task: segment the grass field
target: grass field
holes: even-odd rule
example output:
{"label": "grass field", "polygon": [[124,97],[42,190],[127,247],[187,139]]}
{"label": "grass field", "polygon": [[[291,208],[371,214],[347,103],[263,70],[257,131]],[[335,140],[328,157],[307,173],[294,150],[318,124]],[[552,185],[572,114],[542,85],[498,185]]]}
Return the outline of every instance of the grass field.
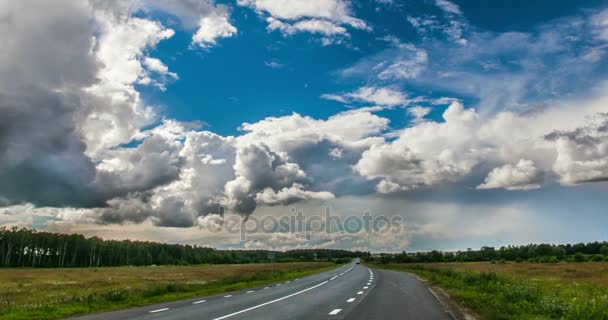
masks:
{"label": "grass field", "polygon": [[303,276],[336,267],[335,263],[280,263],[274,264],[207,265],[197,266],[120,267],[114,268],[35,269],[0,269],[0,319],[59,319],[64,317],[101,311],[118,309],[230,291]]}
{"label": "grass field", "polygon": [[562,263],[514,263],[494,264],[483,262],[472,262],[470,263],[439,263],[375,265],[376,267],[413,273],[446,290],[455,301],[472,309],[483,319],[568,319],[577,320],[592,319],[603,320],[608,319],[608,262]]}

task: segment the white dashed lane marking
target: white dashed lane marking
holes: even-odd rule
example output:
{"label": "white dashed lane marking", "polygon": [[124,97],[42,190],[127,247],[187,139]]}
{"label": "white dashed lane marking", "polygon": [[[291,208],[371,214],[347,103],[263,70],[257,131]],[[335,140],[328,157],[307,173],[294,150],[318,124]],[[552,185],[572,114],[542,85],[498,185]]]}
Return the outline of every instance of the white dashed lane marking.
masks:
{"label": "white dashed lane marking", "polygon": [[206,300],[199,300],[201,301],[196,301],[192,303],[194,304],[198,304],[206,302]]}
{"label": "white dashed lane marking", "polygon": [[338,314],[341,310],[342,309],[336,309],[332,310],[329,314],[330,315],[334,315]]}
{"label": "white dashed lane marking", "polygon": [[354,299],[356,298],[351,298],[346,301],[349,303],[350,303],[356,300]]}
{"label": "white dashed lane marking", "polygon": [[252,310],[280,301],[281,301],[308,291],[317,288],[329,282],[327,280],[316,285],[289,295],[270,301],[242,310],[226,315],[213,319],[214,320],[220,320],[224,319]]}
{"label": "white dashed lane marking", "polygon": [[224,298],[228,298],[233,296],[232,295],[225,295]]}
{"label": "white dashed lane marking", "polygon": [[166,311],[170,309],[168,308],[164,308],[160,309],[149,311],[149,313],[156,313]]}
{"label": "white dashed lane marking", "polygon": [[249,291],[245,292],[247,293],[253,293],[255,291],[251,290]]}
{"label": "white dashed lane marking", "polygon": [[363,291],[360,291],[356,293],[359,295],[363,294]]}

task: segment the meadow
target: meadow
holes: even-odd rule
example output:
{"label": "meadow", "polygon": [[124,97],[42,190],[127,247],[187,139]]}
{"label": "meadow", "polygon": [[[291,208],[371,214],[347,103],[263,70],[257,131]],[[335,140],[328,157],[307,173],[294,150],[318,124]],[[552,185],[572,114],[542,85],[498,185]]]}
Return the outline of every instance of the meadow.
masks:
{"label": "meadow", "polygon": [[115,267],[93,268],[30,269],[19,268],[11,269],[0,269],[0,319],[56,319],[96,312],[105,311],[226,292],[298,277],[334,268],[337,264],[328,262],[298,262],[294,263],[275,263],[182,266]]}
{"label": "meadow", "polygon": [[600,320],[608,319],[608,262],[598,262],[522,263],[512,263],[467,262],[463,263],[424,263],[410,264],[406,263],[374,264],[375,267],[413,273],[446,291],[454,301],[472,310],[482,319],[532,319],[539,320],[543,319]]}

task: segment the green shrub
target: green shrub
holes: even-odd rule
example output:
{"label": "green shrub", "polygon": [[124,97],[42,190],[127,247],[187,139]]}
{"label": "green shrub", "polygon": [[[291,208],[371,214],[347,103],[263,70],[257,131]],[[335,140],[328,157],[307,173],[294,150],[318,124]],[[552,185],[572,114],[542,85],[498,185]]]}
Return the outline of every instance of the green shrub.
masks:
{"label": "green shrub", "polygon": [[605,258],[601,255],[593,255],[590,260],[596,262],[603,261],[604,259]]}
{"label": "green shrub", "polygon": [[573,256],[573,260],[576,262],[583,262],[587,261],[587,257],[583,254],[579,252],[578,252]]}

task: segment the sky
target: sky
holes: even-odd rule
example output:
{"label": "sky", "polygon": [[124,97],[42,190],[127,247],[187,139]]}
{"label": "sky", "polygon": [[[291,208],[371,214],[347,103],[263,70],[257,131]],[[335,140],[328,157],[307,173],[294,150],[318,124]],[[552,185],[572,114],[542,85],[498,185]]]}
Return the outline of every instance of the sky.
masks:
{"label": "sky", "polygon": [[[180,1],[158,0],[62,0],[50,2],[8,0],[0,5],[0,225],[106,237],[193,244],[224,248],[268,249],[335,248],[380,251],[454,250],[536,242],[565,243],[608,240],[608,51],[608,5],[605,1],[293,0]],[[272,223],[298,215],[328,223],[327,213],[342,222],[368,215],[391,223],[355,230],[337,227],[308,231],[274,228]]]}

